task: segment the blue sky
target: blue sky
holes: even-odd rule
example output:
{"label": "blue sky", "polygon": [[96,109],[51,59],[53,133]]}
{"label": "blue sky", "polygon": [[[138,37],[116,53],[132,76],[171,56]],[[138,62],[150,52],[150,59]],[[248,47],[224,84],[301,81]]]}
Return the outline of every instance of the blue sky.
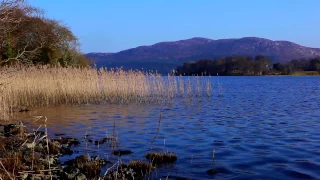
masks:
{"label": "blue sky", "polygon": [[288,40],[305,46],[314,47],[320,47],[320,0],[89,0],[29,0],[30,4],[45,10],[47,17],[60,20],[72,30],[79,39],[81,44],[81,48],[83,52],[115,52],[143,45],[149,45],[163,41],[171,41],[191,38],[194,37],[204,37],[213,39],[232,38],[237,38],[253,36],[266,38],[274,40]]}

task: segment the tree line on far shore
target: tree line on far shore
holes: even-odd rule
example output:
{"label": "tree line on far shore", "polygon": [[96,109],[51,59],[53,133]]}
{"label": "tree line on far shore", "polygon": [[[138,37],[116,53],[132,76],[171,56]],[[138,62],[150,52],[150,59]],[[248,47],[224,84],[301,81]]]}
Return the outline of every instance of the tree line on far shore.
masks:
{"label": "tree line on far shore", "polygon": [[188,76],[193,75],[209,75],[213,76],[217,75],[227,76],[232,75],[237,76],[241,76],[245,75],[249,76],[258,75],[290,75],[299,73],[306,74],[320,74],[320,57],[313,58],[307,59],[294,59],[287,63],[273,63],[269,58],[259,55],[255,57],[239,56],[232,56],[220,58],[213,60],[208,59],[204,59],[194,62],[184,62],[183,66],[179,66],[175,71],[175,75],[184,75]]}
{"label": "tree line on far shore", "polygon": [[57,21],[44,17],[43,11],[31,6],[24,0],[0,0],[0,66],[16,64],[48,64],[62,66],[88,66],[89,62],[85,56],[80,52],[78,39],[71,31],[68,27]]}

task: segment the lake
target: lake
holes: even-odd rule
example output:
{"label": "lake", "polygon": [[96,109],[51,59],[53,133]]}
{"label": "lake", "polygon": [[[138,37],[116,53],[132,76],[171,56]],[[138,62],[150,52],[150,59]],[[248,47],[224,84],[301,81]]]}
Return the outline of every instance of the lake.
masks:
{"label": "lake", "polygon": [[[150,151],[173,152],[178,156],[178,160],[173,164],[157,168],[149,179],[177,179],[181,178],[200,179],[320,179],[320,77],[266,76],[264,77],[211,77],[213,88],[213,93],[211,97],[176,98],[170,104],[162,105],[89,105],[78,107],[39,108],[27,113],[16,114],[16,120],[28,120],[31,115],[44,115],[48,117],[49,132],[52,137],[59,134],[64,134],[81,140],[80,146],[74,148],[75,152],[72,156],[64,156],[61,160],[66,160],[81,154],[87,153],[111,160],[118,159],[110,154],[112,149],[108,143],[95,145],[94,141],[101,139],[107,136],[116,135],[117,141],[113,148],[132,151],[132,154],[121,156],[123,163],[132,160],[145,160],[145,154]],[[214,174],[207,173],[210,168],[218,172]],[[218,93],[218,82],[220,86],[220,93]],[[32,124],[35,128],[38,124]]]}

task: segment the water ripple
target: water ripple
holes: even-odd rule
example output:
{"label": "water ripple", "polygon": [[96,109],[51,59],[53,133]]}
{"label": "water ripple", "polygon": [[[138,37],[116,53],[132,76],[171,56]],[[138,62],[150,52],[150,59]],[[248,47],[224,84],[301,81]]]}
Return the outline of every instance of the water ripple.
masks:
{"label": "water ripple", "polygon": [[[119,149],[131,149],[134,153],[123,157],[124,162],[134,159],[144,159],[144,155],[151,149],[151,143],[154,139],[152,150],[175,152],[178,156],[178,160],[175,164],[157,169],[157,173],[152,175],[152,179],[159,179],[165,177],[170,173],[171,179],[182,177],[194,179],[320,179],[320,85],[320,78],[316,77],[221,77],[220,81],[222,85],[223,96],[214,95],[208,99],[199,99],[199,101],[189,101],[178,99],[169,106],[161,107],[153,105],[144,106],[130,105],[107,105],[78,107],[44,108],[33,111],[34,115],[42,114],[47,116],[49,120],[49,131],[52,135],[56,133],[66,133],[71,136],[82,139],[82,145],[76,149],[81,153],[87,152],[98,154],[103,157],[112,158],[110,146],[103,144],[97,147],[93,144],[85,145],[84,136],[88,132],[93,139],[98,140],[104,137],[114,135],[118,137]],[[205,173],[211,169],[217,170],[216,174]],[[162,117],[160,125],[158,120],[161,111]],[[216,78],[212,76],[212,83],[216,82]],[[214,83],[213,89],[216,93],[217,87]],[[18,120],[27,118],[25,117],[17,117]]]}

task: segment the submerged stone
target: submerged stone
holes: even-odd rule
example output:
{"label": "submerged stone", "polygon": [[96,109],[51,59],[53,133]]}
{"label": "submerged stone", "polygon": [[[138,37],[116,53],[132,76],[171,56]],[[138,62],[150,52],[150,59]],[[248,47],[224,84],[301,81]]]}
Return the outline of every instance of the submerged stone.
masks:
{"label": "submerged stone", "polygon": [[174,180],[190,180],[190,178],[183,177],[177,176],[172,176],[168,175],[170,176],[163,176],[164,179],[168,178],[167,177]]}
{"label": "submerged stone", "polygon": [[26,136],[26,129],[22,122],[15,124],[10,124],[0,125],[1,129],[0,128],[0,133],[6,137],[14,136],[15,135],[20,135],[18,136],[22,138],[22,137]]}
{"label": "submerged stone", "polygon": [[213,175],[217,173],[217,171],[213,169],[210,169],[205,172],[208,174]]}
{"label": "submerged stone", "polygon": [[[94,141],[95,145],[99,145],[97,144],[101,145],[99,144],[105,144],[103,143],[109,142],[113,140],[113,138],[102,138],[104,139]],[[90,140],[89,141],[90,143]],[[92,141],[91,140],[91,142],[92,142]]]}
{"label": "submerged stone", "polygon": [[65,136],[67,134],[63,133],[56,133],[55,136]]}
{"label": "submerged stone", "polygon": [[28,112],[32,110],[24,107],[20,109],[19,112]]}
{"label": "submerged stone", "polygon": [[0,124],[0,135],[3,135],[4,133],[4,126]]}
{"label": "submerged stone", "polygon": [[57,142],[61,144],[61,145],[76,146],[80,144],[80,143],[77,139],[66,137],[59,137],[61,138],[52,139],[52,142]]}
{"label": "submerged stone", "polygon": [[133,152],[130,150],[116,150],[111,153],[114,155],[118,155],[119,156],[132,154]]}
{"label": "submerged stone", "polygon": [[9,137],[11,135],[11,131],[16,127],[16,124],[6,124],[8,125],[3,125],[3,132],[4,136]]}

